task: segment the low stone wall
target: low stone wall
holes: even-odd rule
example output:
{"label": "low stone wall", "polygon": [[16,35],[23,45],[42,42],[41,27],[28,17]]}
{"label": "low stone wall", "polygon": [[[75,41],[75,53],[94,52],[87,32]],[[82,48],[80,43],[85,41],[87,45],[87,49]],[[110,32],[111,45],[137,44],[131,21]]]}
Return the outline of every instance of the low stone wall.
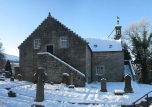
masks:
{"label": "low stone wall", "polygon": [[44,53],[38,53],[38,67],[42,67],[46,69],[45,73],[46,72],[48,76],[48,78],[47,82],[62,83],[63,75],[63,73],[65,73],[69,74],[69,78],[68,76],[67,80],[68,78],[67,85],[70,85],[70,80],[71,82],[70,77],[72,72],[73,78],[73,85],[75,85],[77,87],[84,87],[85,85],[85,75],[71,66],[55,56],[47,52],[42,52]]}

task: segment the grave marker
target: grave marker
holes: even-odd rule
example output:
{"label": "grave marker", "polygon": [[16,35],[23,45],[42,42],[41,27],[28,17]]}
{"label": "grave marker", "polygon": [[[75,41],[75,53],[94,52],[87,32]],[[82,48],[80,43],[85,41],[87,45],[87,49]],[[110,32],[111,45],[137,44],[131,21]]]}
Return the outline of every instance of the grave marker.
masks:
{"label": "grave marker", "polygon": [[106,80],[107,79],[103,78],[101,80],[101,90],[99,91],[103,92],[107,92],[106,84]]}
{"label": "grave marker", "polygon": [[131,77],[128,75],[126,75],[125,78],[125,85],[124,92],[127,93],[133,93],[133,90],[131,84]]}

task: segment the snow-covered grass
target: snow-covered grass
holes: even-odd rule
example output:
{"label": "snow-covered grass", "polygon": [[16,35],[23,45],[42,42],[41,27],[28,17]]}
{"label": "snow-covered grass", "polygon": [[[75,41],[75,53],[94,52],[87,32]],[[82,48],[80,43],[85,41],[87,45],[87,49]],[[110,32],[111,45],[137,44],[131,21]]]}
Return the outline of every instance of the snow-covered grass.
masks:
{"label": "snow-covered grass", "polygon": [[[152,85],[138,84],[132,81],[132,85],[134,93],[126,93],[122,96],[118,95],[114,95],[114,91],[117,90],[124,90],[124,82],[107,82],[107,91],[109,92],[100,92],[101,87],[100,83],[96,83],[86,84],[86,87],[76,87],[73,89],[67,87],[66,85],[62,84],[55,84],[53,85],[49,84],[45,84],[45,99],[42,103],[34,102],[36,94],[36,84],[31,83],[31,82],[22,81],[14,80],[16,81],[11,81],[8,79],[4,80],[6,81],[0,81],[0,107],[31,107],[31,105],[36,104],[41,104],[45,106],[46,107],[92,107],[120,107],[120,105],[128,105],[130,104],[148,92],[152,90]],[[8,91],[4,88],[11,88],[11,90],[17,93],[17,97],[13,98],[7,96]]]}

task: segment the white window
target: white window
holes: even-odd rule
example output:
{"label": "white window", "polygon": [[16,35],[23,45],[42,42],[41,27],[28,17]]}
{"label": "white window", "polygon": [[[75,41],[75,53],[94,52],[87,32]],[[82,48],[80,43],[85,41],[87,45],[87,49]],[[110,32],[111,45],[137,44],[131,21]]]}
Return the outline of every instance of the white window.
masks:
{"label": "white window", "polygon": [[60,40],[60,47],[63,48],[67,48],[68,46],[68,42],[67,37],[61,37]]}
{"label": "white window", "polygon": [[99,66],[97,67],[96,68],[96,75],[103,75],[104,71],[104,67],[103,66]]}
{"label": "white window", "polygon": [[35,39],[34,42],[34,49],[39,49],[40,47],[40,39]]}

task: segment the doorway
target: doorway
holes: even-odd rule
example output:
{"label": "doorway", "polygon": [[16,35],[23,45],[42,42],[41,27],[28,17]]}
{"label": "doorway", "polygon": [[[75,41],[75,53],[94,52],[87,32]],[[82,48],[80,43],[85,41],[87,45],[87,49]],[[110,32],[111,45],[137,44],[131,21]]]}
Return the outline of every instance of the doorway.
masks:
{"label": "doorway", "polygon": [[47,52],[51,53],[52,55],[53,53],[53,45],[47,45]]}

